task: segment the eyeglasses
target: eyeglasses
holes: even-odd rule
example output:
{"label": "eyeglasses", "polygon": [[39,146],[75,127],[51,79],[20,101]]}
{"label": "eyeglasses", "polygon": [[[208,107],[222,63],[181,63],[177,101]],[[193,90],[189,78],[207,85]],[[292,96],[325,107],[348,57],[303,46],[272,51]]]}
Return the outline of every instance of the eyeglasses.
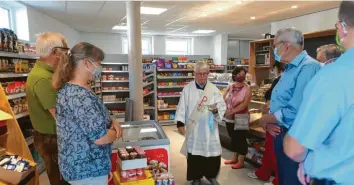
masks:
{"label": "eyeglasses", "polygon": [[53,51],[57,49],[64,50],[70,50],[70,48],[66,47],[53,47],[52,50]]}
{"label": "eyeglasses", "polygon": [[340,19],[335,25],[335,27],[338,31],[338,23],[342,25],[342,27],[346,28],[347,25],[346,24],[344,21],[340,21]]}
{"label": "eyeglasses", "polygon": [[196,76],[201,77],[208,76],[209,75],[209,71],[208,73],[196,73]]}
{"label": "eyeglasses", "polygon": [[281,41],[272,45],[272,49],[274,50],[278,44],[281,44],[285,42],[283,41]]}

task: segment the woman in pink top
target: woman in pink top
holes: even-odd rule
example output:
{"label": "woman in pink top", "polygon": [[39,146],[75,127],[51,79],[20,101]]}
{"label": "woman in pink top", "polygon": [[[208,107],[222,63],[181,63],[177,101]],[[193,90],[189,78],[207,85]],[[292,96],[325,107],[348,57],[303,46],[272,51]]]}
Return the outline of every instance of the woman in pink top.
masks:
{"label": "woman in pink top", "polygon": [[[248,104],[250,103],[252,94],[251,88],[245,83],[246,74],[247,72],[245,68],[236,67],[232,73],[232,77],[235,82],[234,84],[228,87],[224,95],[224,98],[227,105],[227,110],[224,117],[229,136],[231,137],[232,152],[234,152],[232,160],[226,160],[224,164],[231,165],[233,169],[239,169],[244,167],[244,158],[248,151],[248,145],[246,139],[247,133],[248,135],[248,130],[243,129],[241,130],[236,129],[237,122],[243,121],[245,124],[245,120],[248,124],[249,117],[248,110]],[[237,118],[235,122],[235,114]]]}

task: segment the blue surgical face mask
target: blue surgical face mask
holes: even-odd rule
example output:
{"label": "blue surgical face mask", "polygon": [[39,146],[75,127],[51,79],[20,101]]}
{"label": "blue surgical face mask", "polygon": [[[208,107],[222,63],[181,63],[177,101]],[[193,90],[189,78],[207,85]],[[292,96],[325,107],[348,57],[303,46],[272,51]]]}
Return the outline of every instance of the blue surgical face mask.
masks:
{"label": "blue surgical face mask", "polygon": [[101,66],[97,66],[90,60],[89,60],[94,67],[94,69],[92,72],[91,70],[87,68],[92,74],[93,76],[92,80],[96,81],[100,80],[102,71],[102,67]]}
{"label": "blue surgical face mask", "polygon": [[281,62],[281,55],[278,55],[277,50],[277,49],[276,47],[273,51],[275,60],[279,62]]}

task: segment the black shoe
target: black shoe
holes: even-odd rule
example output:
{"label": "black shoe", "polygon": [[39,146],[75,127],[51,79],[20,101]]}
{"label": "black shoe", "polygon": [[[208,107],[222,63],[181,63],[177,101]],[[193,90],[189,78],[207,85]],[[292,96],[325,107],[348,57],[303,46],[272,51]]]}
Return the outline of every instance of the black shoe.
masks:
{"label": "black shoe", "polygon": [[199,178],[198,180],[194,180],[192,181],[192,185],[201,185],[201,180]]}
{"label": "black shoe", "polygon": [[208,181],[213,185],[220,185],[216,180],[215,178],[207,178]]}

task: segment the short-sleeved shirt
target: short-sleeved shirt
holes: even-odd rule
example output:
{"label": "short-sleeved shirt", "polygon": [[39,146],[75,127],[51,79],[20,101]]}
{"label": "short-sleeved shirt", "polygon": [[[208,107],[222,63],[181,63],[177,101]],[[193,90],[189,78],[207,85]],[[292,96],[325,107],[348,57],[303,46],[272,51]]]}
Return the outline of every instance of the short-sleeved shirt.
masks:
{"label": "short-sleeved shirt", "polygon": [[26,97],[28,102],[29,112],[30,118],[34,129],[39,132],[45,134],[50,134],[55,135],[56,131],[55,120],[52,115],[48,109],[55,108],[57,91],[52,85],[53,68],[50,66],[38,60],[29,74],[27,79],[26,90]]}
{"label": "short-sleeved shirt", "polygon": [[303,51],[285,67],[285,70],[277,84],[275,86],[272,92],[270,104],[270,113],[275,115],[275,116],[279,122],[278,124],[287,128],[290,128],[296,116],[299,107],[302,101],[303,96],[303,92],[305,88],[308,83],[312,78],[321,68],[320,64],[316,60],[309,56],[307,52]]}
{"label": "short-sleeved shirt", "polygon": [[84,87],[68,83],[64,87],[58,91],[56,111],[59,163],[60,171],[66,181],[73,181],[85,179],[87,178],[108,175],[111,169],[111,165],[110,158],[112,150],[111,149],[111,144],[99,145],[94,144],[94,141],[106,135],[110,126],[110,117],[109,112],[102,102],[91,90]]}
{"label": "short-sleeved shirt", "polygon": [[325,66],[309,83],[304,92],[304,97],[297,116],[293,125],[287,134],[296,139],[301,145],[308,149],[308,153],[304,163],[304,171],[311,177],[320,179],[324,178],[332,180],[340,184],[354,185],[354,144],[354,86],[352,83],[354,80],[354,48],[348,50],[335,62]]}

